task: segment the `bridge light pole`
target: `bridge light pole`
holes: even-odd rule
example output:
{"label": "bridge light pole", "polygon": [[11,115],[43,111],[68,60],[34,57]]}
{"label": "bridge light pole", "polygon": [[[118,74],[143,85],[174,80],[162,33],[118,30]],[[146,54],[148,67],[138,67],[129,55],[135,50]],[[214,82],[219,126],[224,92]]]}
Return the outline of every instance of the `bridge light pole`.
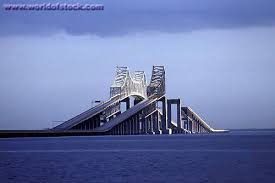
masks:
{"label": "bridge light pole", "polygon": [[91,107],[94,107],[96,105],[94,104],[99,104],[103,102],[104,101],[98,100],[95,100],[91,101]]}

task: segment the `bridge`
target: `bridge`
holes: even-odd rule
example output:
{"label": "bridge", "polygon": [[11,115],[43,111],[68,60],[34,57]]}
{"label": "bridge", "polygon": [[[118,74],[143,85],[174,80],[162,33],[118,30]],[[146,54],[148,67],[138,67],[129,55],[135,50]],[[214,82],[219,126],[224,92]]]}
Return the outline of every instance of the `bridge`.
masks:
{"label": "bridge", "polygon": [[[181,106],[181,99],[167,99],[166,95],[165,80],[165,70],[164,66],[153,66],[151,79],[148,85],[147,83],[144,71],[137,71],[130,73],[128,67],[117,67],[115,78],[113,83],[110,88],[110,98],[106,101],[101,103],[53,128],[52,130],[58,132],[88,132],[93,135],[126,135],[149,134],[167,134],[190,133],[208,133],[221,132],[224,130],[215,130],[208,125],[204,120],[189,107]],[[176,105],[176,121],[172,121],[172,105]],[[122,110],[122,104],[125,104],[125,111]],[[133,104],[131,107],[131,99],[133,99]]]}

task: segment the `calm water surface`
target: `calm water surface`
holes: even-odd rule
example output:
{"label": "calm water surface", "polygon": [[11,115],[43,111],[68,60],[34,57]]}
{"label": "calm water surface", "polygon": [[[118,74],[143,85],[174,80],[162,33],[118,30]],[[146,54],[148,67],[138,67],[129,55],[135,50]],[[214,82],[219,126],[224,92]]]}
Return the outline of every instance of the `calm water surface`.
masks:
{"label": "calm water surface", "polygon": [[0,182],[119,182],[219,182],[266,182],[275,183],[275,130],[269,130],[264,131],[258,130],[252,131],[233,131],[227,134],[193,135],[125,136],[81,137],[34,138],[26,138],[0,139]]}

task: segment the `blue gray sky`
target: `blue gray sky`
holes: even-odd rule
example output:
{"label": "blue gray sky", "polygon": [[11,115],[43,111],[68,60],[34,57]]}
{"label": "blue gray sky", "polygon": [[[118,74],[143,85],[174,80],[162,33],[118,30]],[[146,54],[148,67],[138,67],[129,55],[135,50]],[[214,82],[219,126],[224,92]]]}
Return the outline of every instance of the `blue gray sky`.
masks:
{"label": "blue gray sky", "polygon": [[0,129],[38,129],[52,127],[52,121],[60,120],[64,121],[89,108],[92,100],[99,99],[107,100],[109,93],[109,87],[112,83],[116,65],[128,66],[132,70],[145,70],[149,82],[152,65],[162,65],[166,66],[167,96],[173,98],[182,98],[184,105],[190,106],[215,128],[275,128],[275,26],[275,0],[192,0],[147,1],[143,0],[131,2],[124,0],[93,1],[75,0],[58,1],[54,0],[0,0],[1,4],[6,3],[24,2],[28,3],[47,2],[84,2],[105,4],[105,10],[100,12],[81,12],[77,11],[67,12],[40,11],[34,12],[8,12],[1,9],[0,18]]}

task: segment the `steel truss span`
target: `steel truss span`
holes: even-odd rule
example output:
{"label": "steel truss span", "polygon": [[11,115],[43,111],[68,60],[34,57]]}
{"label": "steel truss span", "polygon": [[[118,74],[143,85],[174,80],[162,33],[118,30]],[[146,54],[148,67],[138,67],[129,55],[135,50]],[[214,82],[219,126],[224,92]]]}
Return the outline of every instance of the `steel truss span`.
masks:
{"label": "steel truss span", "polygon": [[[110,97],[107,101],[103,102],[92,108],[80,114],[57,126],[52,129],[54,131],[63,131],[91,132],[88,134],[101,135],[119,135],[154,134],[165,134],[188,133],[206,133],[221,132],[224,130],[215,130],[208,125],[204,120],[189,107],[181,106],[181,99],[167,99],[165,95],[166,91],[165,84],[165,70],[164,66],[153,66],[151,79],[148,85],[144,71],[136,71],[131,74],[127,67],[117,67],[114,81],[110,88]],[[177,105],[176,122],[172,121],[172,110],[171,105]],[[121,110],[121,103],[126,103],[126,111]],[[131,106],[130,98],[134,98],[134,105]]]}

